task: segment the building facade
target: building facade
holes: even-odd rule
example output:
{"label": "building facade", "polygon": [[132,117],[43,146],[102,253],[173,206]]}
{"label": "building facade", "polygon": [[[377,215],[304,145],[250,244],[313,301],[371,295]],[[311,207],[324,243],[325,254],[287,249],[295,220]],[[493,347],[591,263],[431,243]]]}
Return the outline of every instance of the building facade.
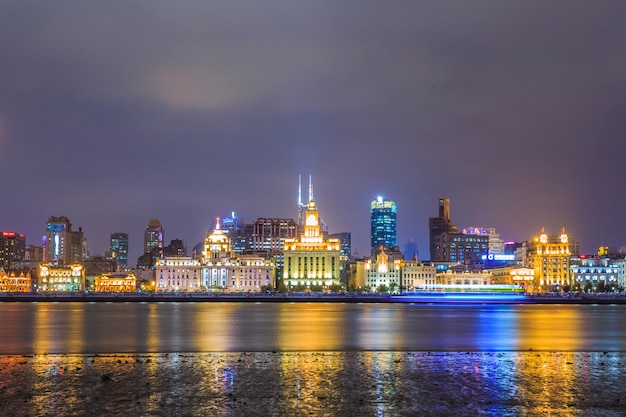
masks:
{"label": "building facade", "polygon": [[201,268],[201,264],[199,260],[188,257],[180,257],[164,257],[156,260],[155,269],[155,292],[179,292],[177,291],[190,292],[199,291],[202,289],[200,284]]}
{"label": "building facade", "polygon": [[340,286],[340,255],[341,249],[339,239],[324,239],[321,230],[320,218],[315,200],[311,198],[305,213],[304,231],[298,239],[286,239],[284,245],[284,264],[282,276],[284,284],[289,288],[294,287],[300,287],[309,289],[313,287],[324,289],[334,285]]}
{"label": "building facade", "polygon": [[158,219],[151,219],[147,224],[144,233],[144,253],[149,253],[155,248],[162,248],[164,245],[164,232],[163,227]]}
{"label": "building facade", "polygon": [[81,265],[77,264],[66,266],[57,266],[48,263],[40,265],[39,274],[38,292],[82,292],[85,288],[85,268]]}
{"label": "building facade", "polygon": [[572,286],[570,266],[570,259],[571,255],[569,238],[564,229],[560,236],[548,236],[542,228],[540,236],[534,238],[533,240],[526,242],[526,266],[534,270],[534,277],[533,286],[528,289],[532,292],[541,292],[562,291],[564,286]]}
{"label": "building facade", "polygon": [[12,262],[25,259],[26,255],[26,242],[24,234],[8,231],[0,232],[0,268],[9,269]]}
{"label": "building facade", "polygon": [[78,231],[72,231],[72,225],[67,217],[63,216],[57,217],[53,216],[48,219],[44,241],[44,261],[50,263],[55,263],[59,265],[69,265],[79,263],[84,260],[84,239],[81,226]]}
{"label": "building facade", "polygon": [[403,290],[411,291],[429,289],[434,288],[436,281],[436,268],[433,264],[412,260],[402,261],[401,276],[401,286]]}
{"label": "building facade", "polygon": [[380,195],[377,199],[372,201],[370,205],[370,211],[371,217],[370,221],[371,231],[371,253],[373,257],[379,252],[381,248],[387,249],[397,246],[397,204],[393,201],[384,199]]}
{"label": "building facade", "polygon": [[116,232],[110,234],[110,250],[112,258],[116,261],[116,269],[121,270],[128,268],[128,247],[129,243],[128,238],[128,234],[121,232]]}
{"label": "building facade", "polygon": [[518,265],[511,265],[496,268],[488,269],[492,276],[492,284],[505,285],[516,285],[522,287],[527,291],[530,290],[534,281],[534,269],[520,266]]}
{"label": "building facade", "polygon": [[439,288],[444,288],[448,286],[456,287],[461,286],[469,287],[473,286],[490,285],[492,284],[491,278],[492,278],[490,271],[471,271],[455,272],[449,269],[448,271],[437,273],[436,278],[436,286]]}
{"label": "building facade", "polygon": [[442,255],[436,250],[438,237],[443,233],[454,234],[458,234],[458,228],[452,221],[450,215],[450,198],[439,198],[439,213],[438,217],[429,218],[430,251],[431,262],[441,262],[445,260],[437,257]]}
{"label": "building facade", "polygon": [[373,291],[384,292],[386,291],[393,292],[400,290],[401,276],[401,260],[392,260],[383,248],[376,254],[376,262],[374,262],[370,259],[365,262],[365,286]]}
{"label": "building facade", "polygon": [[485,235],[473,234],[467,235],[460,233],[452,233],[444,232],[437,235],[435,239],[435,256],[436,262],[456,262],[467,265],[474,265],[481,264],[483,255],[487,255],[489,251],[489,236]]}
{"label": "building facade", "polygon": [[624,260],[620,260],[610,259],[609,257],[601,256],[581,257],[572,258],[570,265],[573,290],[588,292],[602,292],[614,289],[617,287],[623,287],[624,278],[623,273],[623,268]]}
{"label": "building facade", "polygon": [[117,273],[103,274],[95,277],[94,290],[96,292],[121,292],[128,293],[137,291],[137,279],[133,273],[119,272],[115,272]]}
{"label": "building facade", "polygon": [[17,274],[14,272],[8,273],[0,266],[0,292],[15,293],[22,293],[31,292],[31,278],[30,273],[19,272],[21,273]]}

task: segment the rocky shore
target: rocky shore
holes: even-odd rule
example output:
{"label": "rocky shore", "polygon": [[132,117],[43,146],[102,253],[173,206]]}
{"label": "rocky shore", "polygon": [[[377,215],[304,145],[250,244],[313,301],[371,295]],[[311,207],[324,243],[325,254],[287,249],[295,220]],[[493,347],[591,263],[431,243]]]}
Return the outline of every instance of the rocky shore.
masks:
{"label": "rocky shore", "polygon": [[313,416],[516,415],[590,415],[617,416],[626,414],[626,387],[622,382],[626,374],[626,353],[528,352],[471,353],[399,352],[292,352],[220,353],[0,356],[0,416],[7,416],[276,416]]}

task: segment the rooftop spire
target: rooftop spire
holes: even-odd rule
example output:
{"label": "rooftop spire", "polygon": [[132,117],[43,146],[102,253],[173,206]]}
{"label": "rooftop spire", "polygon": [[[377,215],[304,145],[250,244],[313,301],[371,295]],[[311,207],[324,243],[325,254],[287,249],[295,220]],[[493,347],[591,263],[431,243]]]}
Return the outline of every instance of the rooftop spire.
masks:
{"label": "rooftop spire", "polygon": [[313,192],[312,177],[313,176],[309,175],[309,201],[313,200]]}

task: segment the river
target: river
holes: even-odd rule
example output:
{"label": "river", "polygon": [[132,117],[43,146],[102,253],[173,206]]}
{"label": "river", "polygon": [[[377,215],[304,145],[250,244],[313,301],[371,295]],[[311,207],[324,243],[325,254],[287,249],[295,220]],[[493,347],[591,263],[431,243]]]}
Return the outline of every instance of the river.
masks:
{"label": "river", "polygon": [[319,303],[145,302],[110,303],[98,302],[0,302],[0,354],[53,354],[212,352],[346,352],[355,351],[488,352],[543,351],[581,352],[626,352],[626,305],[476,305]]}

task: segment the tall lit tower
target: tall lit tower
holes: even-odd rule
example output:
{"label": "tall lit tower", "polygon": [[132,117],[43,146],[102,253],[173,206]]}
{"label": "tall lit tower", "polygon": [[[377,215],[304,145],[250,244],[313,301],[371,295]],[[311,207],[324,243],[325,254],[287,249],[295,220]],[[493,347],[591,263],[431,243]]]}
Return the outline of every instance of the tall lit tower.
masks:
{"label": "tall lit tower", "polygon": [[394,201],[384,199],[380,196],[371,202],[371,252],[373,257],[379,252],[381,247],[388,248],[397,246],[397,228],[396,223],[397,207]]}
{"label": "tall lit tower", "polygon": [[67,217],[63,216],[58,217],[52,216],[48,219],[44,241],[44,260],[49,263],[57,262],[60,265],[69,265],[81,262],[84,259],[82,227],[77,231],[72,231],[72,225]]}
{"label": "tall lit tower", "polygon": [[[302,203],[301,186],[301,177],[299,174],[298,185],[298,226],[303,226],[306,222],[306,212],[308,207],[308,203]],[[313,192],[312,177],[313,176],[309,175],[309,194],[308,201],[313,200]]]}
{"label": "tall lit tower", "polygon": [[144,253],[149,253],[153,248],[158,247],[164,247],[164,233],[162,225],[158,219],[151,219],[148,223],[145,230],[144,235]]}
{"label": "tall lit tower", "polygon": [[117,264],[118,269],[124,269],[128,267],[128,233],[117,232],[115,233],[111,233],[110,240],[110,250]]}
{"label": "tall lit tower", "polygon": [[25,258],[26,247],[25,234],[6,231],[2,231],[0,234],[0,268],[10,269],[11,261],[21,260]]}

